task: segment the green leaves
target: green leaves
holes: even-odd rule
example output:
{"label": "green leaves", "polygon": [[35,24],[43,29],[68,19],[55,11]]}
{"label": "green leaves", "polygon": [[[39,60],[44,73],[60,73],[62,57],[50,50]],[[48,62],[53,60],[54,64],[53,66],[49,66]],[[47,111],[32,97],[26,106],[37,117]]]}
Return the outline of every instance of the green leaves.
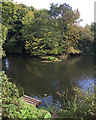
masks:
{"label": "green leaves", "polygon": [[5,51],[3,49],[3,47],[2,47],[6,39],[6,36],[8,32],[7,26],[6,28],[3,24],[2,26],[0,22],[0,32],[1,30],[0,35],[0,57],[1,59],[3,55],[3,57],[6,56]]}
{"label": "green leaves", "polygon": [[66,3],[62,4],[53,4],[55,3],[51,4],[50,10],[49,13],[54,19],[56,19],[59,25],[60,30],[61,28],[62,33],[65,28],[66,30],[66,26],[74,24],[79,17],[80,15],[79,16],[79,11],[78,10],[72,11],[72,7],[71,7],[67,4]]}
{"label": "green leaves", "polygon": [[30,11],[28,11],[28,12],[22,19],[22,23],[25,25],[31,24],[34,18],[34,12]]}
{"label": "green leaves", "polygon": [[17,112],[19,108],[19,102],[20,104],[19,99],[19,91],[16,86],[16,85],[8,81],[8,79],[4,72],[2,72],[1,71],[0,76],[2,83],[2,101],[3,113],[2,111],[3,118],[4,116],[9,118],[10,120],[11,117],[14,118],[14,114],[16,110]]}
{"label": "green leaves", "polygon": [[80,28],[80,34],[79,32],[80,38],[78,41],[78,46],[80,51],[81,50],[83,54],[90,54],[94,53],[94,34],[93,36],[94,32],[92,31],[91,30],[91,26],[87,25],[83,28]]}
{"label": "green leaves", "polygon": [[25,48],[25,49],[29,51],[29,53],[31,53],[33,55],[37,55],[38,56],[39,55],[43,55],[44,54],[44,50],[43,52],[45,45],[46,47],[46,45],[43,40],[44,39],[35,38],[33,35],[29,41],[26,41]]}
{"label": "green leaves", "polygon": [[14,4],[11,2],[2,2],[2,17],[3,25],[8,26],[8,24],[12,23],[14,18],[15,18],[15,13]]}
{"label": "green leaves", "polygon": [[[50,7],[50,10],[45,9],[37,10],[33,7],[29,7],[23,4],[15,4],[11,2],[2,2],[3,30],[2,41],[0,41],[1,43],[0,42],[1,55],[4,54],[4,53],[3,49],[4,48],[6,52],[6,53],[15,54],[23,54],[27,53],[31,55],[32,56],[52,55],[56,56],[60,56],[64,54],[68,54],[66,55],[72,54],[91,53],[93,52],[93,35],[93,28],[87,25],[84,29],[76,24],[81,20],[79,19],[80,15],[78,9],[74,11],[73,11],[71,6],[65,3],[63,4],[56,4],[52,3]],[[26,42],[30,43],[30,44],[27,49],[28,44]],[[33,40],[32,36],[33,37],[35,38]],[[3,48],[2,49],[2,45],[3,45]],[[42,39],[42,41],[39,40]]]}
{"label": "green leaves", "polygon": [[85,91],[77,87],[74,87],[73,90],[74,94],[73,95],[71,94],[70,93],[69,89],[67,89],[62,93],[58,92],[58,96],[59,95],[62,108],[62,109],[59,113],[60,116],[64,118],[77,118],[81,120],[81,119],[84,120],[88,120],[94,116],[95,114],[96,108],[94,96],[95,98],[95,95],[94,90],[88,89],[88,91]]}
{"label": "green leaves", "polygon": [[0,80],[2,84],[2,107],[3,111],[2,112],[2,116],[3,118],[12,119],[37,119],[37,120],[47,118],[51,118],[51,114],[46,110],[42,110],[37,108],[38,107],[33,106],[30,104],[25,103],[22,98],[21,96],[20,98],[19,90],[16,86],[16,85],[11,82],[9,82],[9,80],[7,76],[4,72],[5,71],[1,72],[0,73]]}

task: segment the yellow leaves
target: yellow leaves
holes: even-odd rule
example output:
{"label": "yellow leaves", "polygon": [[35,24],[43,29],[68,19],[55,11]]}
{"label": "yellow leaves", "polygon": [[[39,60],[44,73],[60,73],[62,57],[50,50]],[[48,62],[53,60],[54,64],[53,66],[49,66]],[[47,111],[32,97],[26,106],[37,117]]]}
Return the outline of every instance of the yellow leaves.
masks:
{"label": "yellow leaves", "polygon": [[32,23],[32,22],[34,18],[34,12],[30,11],[27,12],[29,13],[25,14],[27,15],[23,17],[23,19],[22,23],[24,24],[28,24]]}
{"label": "yellow leaves", "polygon": [[37,42],[36,42],[31,43],[35,46],[36,44],[37,46]]}
{"label": "yellow leaves", "polygon": [[33,37],[35,36],[31,36],[32,41],[38,43],[44,39],[38,38]]}
{"label": "yellow leaves", "polygon": [[95,106],[95,102],[93,100],[92,105],[93,106]]}
{"label": "yellow leaves", "polygon": [[74,47],[69,47],[68,49],[68,53],[78,54],[82,51],[74,49]]}
{"label": "yellow leaves", "polygon": [[43,40],[44,39],[41,39],[37,38],[36,41],[39,42]]}
{"label": "yellow leaves", "polygon": [[26,40],[25,47],[26,50],[30,48],[29,45],[30,47],[30,43],[27,41]]}
{"label": "yellow leaves", "polygon": [[40,45],[40,49],[44,47],[45,46],[47,45],[45,44],[41,46]]}
{"label": "yellow leaves", "polygon": [[33,50],[37,49],[39,47],[35,46],[37,47],[33,47]]}
{"label": "yellow leaves", "polygon": [[[37,38],[36,38],[33,36],[32,35],[30,41],[26,41],[25,45],[25,49],[30,51],[31,52],[35,51],[37,48],[38,50],[43,48],[43,47],[47,45],[43,43],[43,39],[39,38],[41,39]],[[35,54],[35,53],[34,52],[34,54]]]}
{"label": "yellow leaves", "polygon": [[[79,26],[76,25],[69,25],[67,26],[67,31],[64,37],[65,37],[65,40],[66,40],[67,44],[68,47],[70,47],[70,48],[68,48],[68,52],[71,53],[75,54],[75,53],[80,53],[80,51],[76,51],[75,49],[72,48],[72,47],[74,45],[74,46],[78,46],[76,45],[78,42],[79,39],[80,39],[79,32],[81,31],[79,30]],[[71,47],[70,47],[71,46]]]}

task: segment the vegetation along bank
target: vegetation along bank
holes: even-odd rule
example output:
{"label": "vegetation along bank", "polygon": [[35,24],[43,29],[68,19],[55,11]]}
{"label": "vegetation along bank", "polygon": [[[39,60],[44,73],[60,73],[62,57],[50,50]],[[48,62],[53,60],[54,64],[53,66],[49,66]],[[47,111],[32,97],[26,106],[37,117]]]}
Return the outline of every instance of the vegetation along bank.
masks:
{"label": "vegetation along bank", "polygon": [[79,26],[78,24],[81,20],[82,21],[80,18],[80,13],[77,8],[77,10],[73,11],[71,6],[65,3],[63,4],[51,4],[49,10],[45,9],[42,9],[38,10],[31,6],[30,7],[23,4],[19,4],[10,2],[2,2],[2,40],[2,44],[0,44],[0,48],[2,49],[1,55],[5,56],[5,52],[7,54],[21,54],[19,55],[26,54],[32,56],[42,57],[46,56],[50,56],[57,57],[61,59],[66,59],[69,55],[74,54],[74,55],[79,54],[93,54],[94,52],[94,23],[90,24],[92,25],[87,25],[84,27]]}

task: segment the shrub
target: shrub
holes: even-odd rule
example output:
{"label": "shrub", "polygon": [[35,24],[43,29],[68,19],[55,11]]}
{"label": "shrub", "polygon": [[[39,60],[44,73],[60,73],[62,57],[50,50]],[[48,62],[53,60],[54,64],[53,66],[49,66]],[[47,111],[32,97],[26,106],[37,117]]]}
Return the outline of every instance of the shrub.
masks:
{"label": "shrub", "polygon": [[59,90],[57,93],[59,96],[62,109],[68,110],[69,108],[70,110],[70,106],[71,108],[74,104],[73,105],[74,101],[75,103],[76,97],[74,90],[72,88],[71,86],[70,91],[69,90],[67,87],[64,91],[59,92]]}
{"label": "shrub", "polygon": [[3,110],[2,115],[4,117],[8,117],[9,119],[14,118],[14,114],[16,110],[17,112],[19,108],[19,91],[16,86],[16,85],[11,82],[9,82],[7,77],[4,72],[1,72],[0,75],[0,81],[2,81],[2,106]]}
{"label": "shrub", "polygon": [[46,118],[51,118],[51,114],[47,111],[38,109],[37,107],[31,105],[24,102],[22,103],[22,107],[18,113],[17,111],[18,116],[17,117],[18,119],[23,118],[30,119],[34,119],[34,118],[38,120],[41,118],[43,119]]}
{"label": "shrub", "polygon": [[28,104],[22,101],[22,97],[20,97],[19,90],[16,86],[16,85],[11,82],[9,82],[9,80],[7,76],[4,72],[1,72],[0,75],[0,80],[2,83],[2,109],[3,107],[2,116],[3,118],[12,120],[16,119],[20,119],[25,118],[29,120],[30,119],[35,119],[33,118],[38,119],[51,118],[51,114],[47,111],[43,110],[40,110],[34,106],[33,106],[30,104]]}
{"label": "shrub", "polygon": [[77,118],[81,120],[89,120],[89,119],[94,117],[95,115],[96,108],[95,101],[95,95],[94,90],[88,89],[88,91],[84,91],[84,90],[77,88],[79,87],[74,87],[74,89],[73,89],[75,93],[74,94],[69,96],[69,91],[68,93],[69,89],[68,88],[62,93],[58,92],[59,97],[60,95],[60,100],[62,108],[62,109],[63,110],[59,111],[59,115],[62,117],[67,118]]}

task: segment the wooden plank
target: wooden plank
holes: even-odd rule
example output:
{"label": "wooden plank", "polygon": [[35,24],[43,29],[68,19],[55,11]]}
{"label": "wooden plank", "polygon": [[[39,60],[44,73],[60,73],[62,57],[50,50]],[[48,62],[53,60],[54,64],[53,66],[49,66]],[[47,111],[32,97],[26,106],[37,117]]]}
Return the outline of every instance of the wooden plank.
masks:
{"label": "wooden plank", "polygon": [[40,104],[41,104],[41,100],[36,99],[28,96],[26,95],[24,95],[23,98],[23,100],[27,102],[29,104],[31,104],[37,106]]}

